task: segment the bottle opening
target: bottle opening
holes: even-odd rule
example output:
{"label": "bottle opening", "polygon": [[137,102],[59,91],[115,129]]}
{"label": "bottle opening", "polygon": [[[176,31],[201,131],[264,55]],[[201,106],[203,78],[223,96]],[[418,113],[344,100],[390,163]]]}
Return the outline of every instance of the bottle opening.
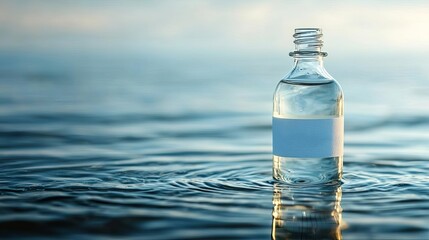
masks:
{"label": "bottle opening", "polygon": [[296,39],[294,40],[295,46],[295,51],[290,53],[289,55],[294,57],[297,56],[327,56],[327,52],[322,52],[321,49],[323,45],[323,41],[321,39],[323,35],[322,33],[322,29],[318,28],[296,28],[293,37]]}

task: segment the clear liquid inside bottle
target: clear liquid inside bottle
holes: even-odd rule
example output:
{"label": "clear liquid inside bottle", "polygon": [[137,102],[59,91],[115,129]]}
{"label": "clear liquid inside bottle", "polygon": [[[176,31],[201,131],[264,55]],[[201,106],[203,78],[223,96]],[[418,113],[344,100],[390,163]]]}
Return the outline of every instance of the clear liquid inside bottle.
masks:
{"label": "clear liquid inside bottle", "polygon": [[[327,54],[319,51],[322,45],[320,38],[321,34],[320,29],[297,29],[298,33],[304,32],[307,41],[295,42],[298,50],[290,54],[295,58],[295,64],[291,72],[284,77],[278,84],[274,93],[273,106],[273,117],[279,119],[299,119],[303,120],[308,119],[329,119],[340,118],[342,122],[343,112],[343,95],[341,87],[334,78],[328,74],[323,65],[323,58]],[[296,157],[280,156],[273,153],[273,177],[278,180],[291,183],[316,183],[336,181],[340,180],[342,176],[343,157],[342,154],[337,156],[315,157]],[[306,44],[312,40],[312,44]]]}

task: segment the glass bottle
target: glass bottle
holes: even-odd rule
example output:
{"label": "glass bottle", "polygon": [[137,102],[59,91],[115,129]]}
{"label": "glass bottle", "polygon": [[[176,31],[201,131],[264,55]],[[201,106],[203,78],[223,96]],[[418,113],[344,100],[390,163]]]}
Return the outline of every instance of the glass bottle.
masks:
{"label": "glass bottle", "polygon": [[297,28],[294,35],[295,51],[290,53],[295,63],[293,68],[278,84],[275,91],[273,101],[273,177],[278,180],[293,183],[318,183],[336,181],[341,180],[343,163],[343,93],[339,83],[325,70],[322,59],[328,55],[320,50],[323,45],[321,28]]}

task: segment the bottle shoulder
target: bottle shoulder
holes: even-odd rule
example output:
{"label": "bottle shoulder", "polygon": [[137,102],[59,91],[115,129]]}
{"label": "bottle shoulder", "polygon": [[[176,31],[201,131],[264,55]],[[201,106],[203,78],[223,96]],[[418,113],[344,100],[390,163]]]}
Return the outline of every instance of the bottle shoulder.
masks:
{"label": "bottle shoulder", "polygon": [[297,61],[292,69],[284,76],[282,80],[286,82],[300,84],[328,84],[335,80],[328,72],[324,67],[322,60],[317,60],[305,61],[303,60]]}

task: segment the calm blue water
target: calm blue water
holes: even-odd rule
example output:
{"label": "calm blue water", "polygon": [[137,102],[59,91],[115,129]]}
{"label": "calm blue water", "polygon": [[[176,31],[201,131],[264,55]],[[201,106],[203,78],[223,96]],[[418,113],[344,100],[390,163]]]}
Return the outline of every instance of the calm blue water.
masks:
{"label": "calm blue water", "polygon": [[0,57],[0,237],[5,238],[29,237],[50,238],[94,238],[115,237],[134,239],[270,239],[272,233],[293,239],[429,239],[429,109],[429,76],[424,70],[428,62],[411,63],[400,59],[383,61],[364,59],[347,62],[328,57],[326,67],[342,84],[345,94],[346,134],[343,183],[338,185],[306,186],[289,186],[276,183],[271,176],[271,98],[276,84],[291,66],[291,59],[283,56],[198,56],[183,58],[174,55],[40,54],[5,52]]}

